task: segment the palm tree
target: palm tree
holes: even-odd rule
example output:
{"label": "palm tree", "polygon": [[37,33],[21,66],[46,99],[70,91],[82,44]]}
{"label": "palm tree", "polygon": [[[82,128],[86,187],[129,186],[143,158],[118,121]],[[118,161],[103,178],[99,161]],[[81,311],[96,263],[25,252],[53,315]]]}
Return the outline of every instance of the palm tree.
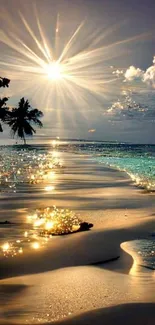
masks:
{"label": "palm tree", "polygon": [[11,127],[11,131],[14,137],[16,135],[24,141],[24,144],[26,144],[26,136],[31,136],[35,133],[36,133],[35,129],[33,128],[31,124],[35,124],[39,127],[42,127],[43,125],[40,119],[43,115],[43,113],[37,109],[33,109],[30,105],[28,100],[23,99],[22,97],[18,104],[18,106],[19,107],[10,109],[5,119],[5,123],[9,125]]}
{"label": "palm tree", "polygon": [[6,88],[4,87],[9,87],[10,79],[0,77],[0,87]]}
{"label": "palm tree", "polygon": [[[5,119],[8,113],[8,107],[6,107],[6,103],[8,100],[8,98],[6,97],[2,98],[0,98],[0,120],[3,122],[5,122]],[[3,87],[3,88],[8,87],[9,87],[10,80],[9,79],[0,77],[0,88]],[[0,132],[3,132],[2,124],[0,122]]]}
{"label": "palm tree", "polygon": [[[7,117],[9,109],[6,105],[6,103],[8,100],[8,98],[6,97],[2,98],[0,98],[0,120],[5,123],[5,120]],[[3,132],[2,124],[0,122],[0,132]]]}

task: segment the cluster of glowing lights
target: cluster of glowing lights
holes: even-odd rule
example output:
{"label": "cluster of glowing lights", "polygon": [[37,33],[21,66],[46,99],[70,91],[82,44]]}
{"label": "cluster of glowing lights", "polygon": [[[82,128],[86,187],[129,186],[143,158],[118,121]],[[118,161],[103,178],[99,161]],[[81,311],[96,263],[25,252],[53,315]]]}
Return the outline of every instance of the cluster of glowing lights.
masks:
{"label": "cluster of glowing lights", "polygon": [[[38,153],[34,150],[30,151],[24,150],[16,151],[18,150],[11,151],[7,149],[1,149],[0,154],[0,192],[15,192],[19,190],[18,185],[22,183],[38,184],[41,183],[46,184],[45,191],[50,191],[54,189],[54,186],[50,183],[54,181],[56,175],[60,170],[63,166],[61,159],[58,157],[58,153],[56,151],[52,151],[47,153]],[[55,147],[56,143],[53,147]]]}
{"label": "cluster of glowing lights", "polygon": [[27,252],[30,250],[34,250],[38,251],[47,245],[49,241],[53,235],[59,235],[71,233],[79,230],[81,222],[79,218],[75,213],[68,209],[59,209],[55,206],[49,207],[42,209],[37,209],[33,214],[28,216],[27,218],[29,229],[24,231],[20,236],[18,240],[14,241],[7,241],[1,245],[1,250],[5,258],[11,257],[15,257],[21,255],[25,252]]}
{"label": "cluster of glowing lights", "polygon": [[30,231],[27,231],[20,235],[20,240],[12,241],[5,242],[1,247],[1,251],[4,257],[8,258],[11,257],[17,257],[30,249],[38,250],[45,245],[47,241],[40,241],[40,239],[38,236],[37,240],[35,239],[36,235],[32,234],[34,232]]}
{"label": "cluster of glowing lights", "polygon": [[50,234],[55,235],[59,235],[71,233],[76,231],[79,230],[81,221],[77,215],[75,213],[68,209],[59,209],[55,206],[51,208],[48,207],[44,209],[38,210],[36,211],[34,215],[28,217],[28,220],[33,223],[34,228],[40,229],[42,235],[48,235]]}
{"label": "cluster of glowing lights", "polygon": [[23,248],[21,246],[21,241],[19,240],[17,240],[16,243],[11,243],[7,242],[2,245],[1,248],[4,256],[6,257],[11,256],[13,257],[19,254],[22,254],[23,252]]}
{"label": "cluster of glowing lights", "polygon": [[28,249],[27,244],[28,242],[30,250],[31,249],[38,250],[43,246],[45,245],[46,241],[43,241],[41,242],[38,237],[38,240],[36,241],[34,241],[33,236],[29,235],[28,231],[26,237],[24,234],[22,235],[20,240],[16,240],[16,242],[6,242],[1,246],[1,250],[4,256],[4,257],[8,258],[9,257],[14,257],[18,256],[22,254]]}

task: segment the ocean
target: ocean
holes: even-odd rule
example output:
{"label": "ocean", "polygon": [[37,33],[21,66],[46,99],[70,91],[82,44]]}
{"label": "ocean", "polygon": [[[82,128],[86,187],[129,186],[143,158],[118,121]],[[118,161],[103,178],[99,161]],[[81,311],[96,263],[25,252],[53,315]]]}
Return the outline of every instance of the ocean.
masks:
{"label": "ocean", "polygon": [[[49,144],[32,144],[23,149],[23,146],[0,146],[0,197],[6,196],[5,197],[18,193],[24,198],[24,193],[37,193],[44,180],[46,180],[46,184],[45,191],[52,191],[52,179],[54,176],[54,168],[61,170],[61,162],[57,157],[56,152],[59,151],[84,154],[88,154],[95,162],[101,164],[126,172],[132,180],[135,185],[149,192],[155,192],[155,145],[140,145],[121,143],[77,141],[64,141],[54,140]],[[152,233],[149,237],[134,241],[132,246],[135,252],[139,257],[139,263],[144,266],[155,269],[155,229],[152,229]],[[4,234],[8,234],[5,226],[0,228],[0,237],[4,240]],[[15,236],[12,233],[11,238]],[[3,219],[7,219],[7,215]]]}
{"label": "ocean", "polygon": [[135,183],[136,185],[146,189],[149,191],[155,191],[155,145],[140,145],[120,143],[109,143],[95,142],[93,143],[86,143],[78,144],[77,148],[83,152],[83,151],[93,155],[95,161],[100,162],[98,163],[104,164],[111,167],[116,168],[127,173]]}

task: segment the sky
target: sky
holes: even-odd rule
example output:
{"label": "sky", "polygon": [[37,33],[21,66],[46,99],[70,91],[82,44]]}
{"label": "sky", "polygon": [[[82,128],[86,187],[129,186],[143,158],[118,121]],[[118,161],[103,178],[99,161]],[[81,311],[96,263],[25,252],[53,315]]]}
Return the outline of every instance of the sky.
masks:
{"label": "sky", "polygon": [[[19,0],[0,0],[1,11],[0,16],[0,76],[11,78],[10,89],[1,90],[1,96],[5,95],[10,97],[9,104],[12,108],[17,105],[21,97],[28,98],[32,106],[42,110],[44,114],[43,120],[44,128],[38,131],[34,141],[44,140],[59,136],[63,138],[76,138],[94,140],[129,142],[138,143],[155,143],[155,22],[154,18],[155,4],[154,0],[106,0],[29,0],[25,1]],[[5,125],[4,132],[0,134],[0,142],[5,142],[10,138],[9,129]]]}

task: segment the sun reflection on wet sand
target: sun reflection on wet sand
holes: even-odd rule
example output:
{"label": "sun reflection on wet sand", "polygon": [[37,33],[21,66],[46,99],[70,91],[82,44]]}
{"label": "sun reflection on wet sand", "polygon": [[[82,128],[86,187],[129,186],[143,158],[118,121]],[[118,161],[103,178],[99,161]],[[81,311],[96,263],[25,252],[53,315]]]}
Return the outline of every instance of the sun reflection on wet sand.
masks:
{"label": "sun reflection on wet sand", "polygon": [[[56,174],[60,172],[63,167],[63,162],[62,162],[60,154],[55,150],[47,152],[42,152],[38,154],[35,149],[30,152],[22,149],[12,150],[12,151],[7,148],[3,148],[1,151],[1,162],[0,185],[0,192],[19,192],[19,185],[29,184],[33,185],[38,184],[45,184],[45,190],[49,191],[54,189],[53,184],[47,184],[52,182],[56,178]],[[8,165],[5,161],[9,161]]]}
{"label": "sun reflection on wet sand", "polygon": [[53,235],[59,235],[71,233],[76,231],[80,229],[81,220],[77,214],[68,209],[59,209],[55,206],[49,207],[41,209],[37,209],[33,214],[27,216],[27,225],[29,225],[29,229],[20,234],[20,238],[15,241],[7,241],[1,245],[1,250],[5,258],[11,257],[15,257],[20,254],[27,252],[32,248],[38,250],[44,247],[48,243],[48,239],[51,239]]}

